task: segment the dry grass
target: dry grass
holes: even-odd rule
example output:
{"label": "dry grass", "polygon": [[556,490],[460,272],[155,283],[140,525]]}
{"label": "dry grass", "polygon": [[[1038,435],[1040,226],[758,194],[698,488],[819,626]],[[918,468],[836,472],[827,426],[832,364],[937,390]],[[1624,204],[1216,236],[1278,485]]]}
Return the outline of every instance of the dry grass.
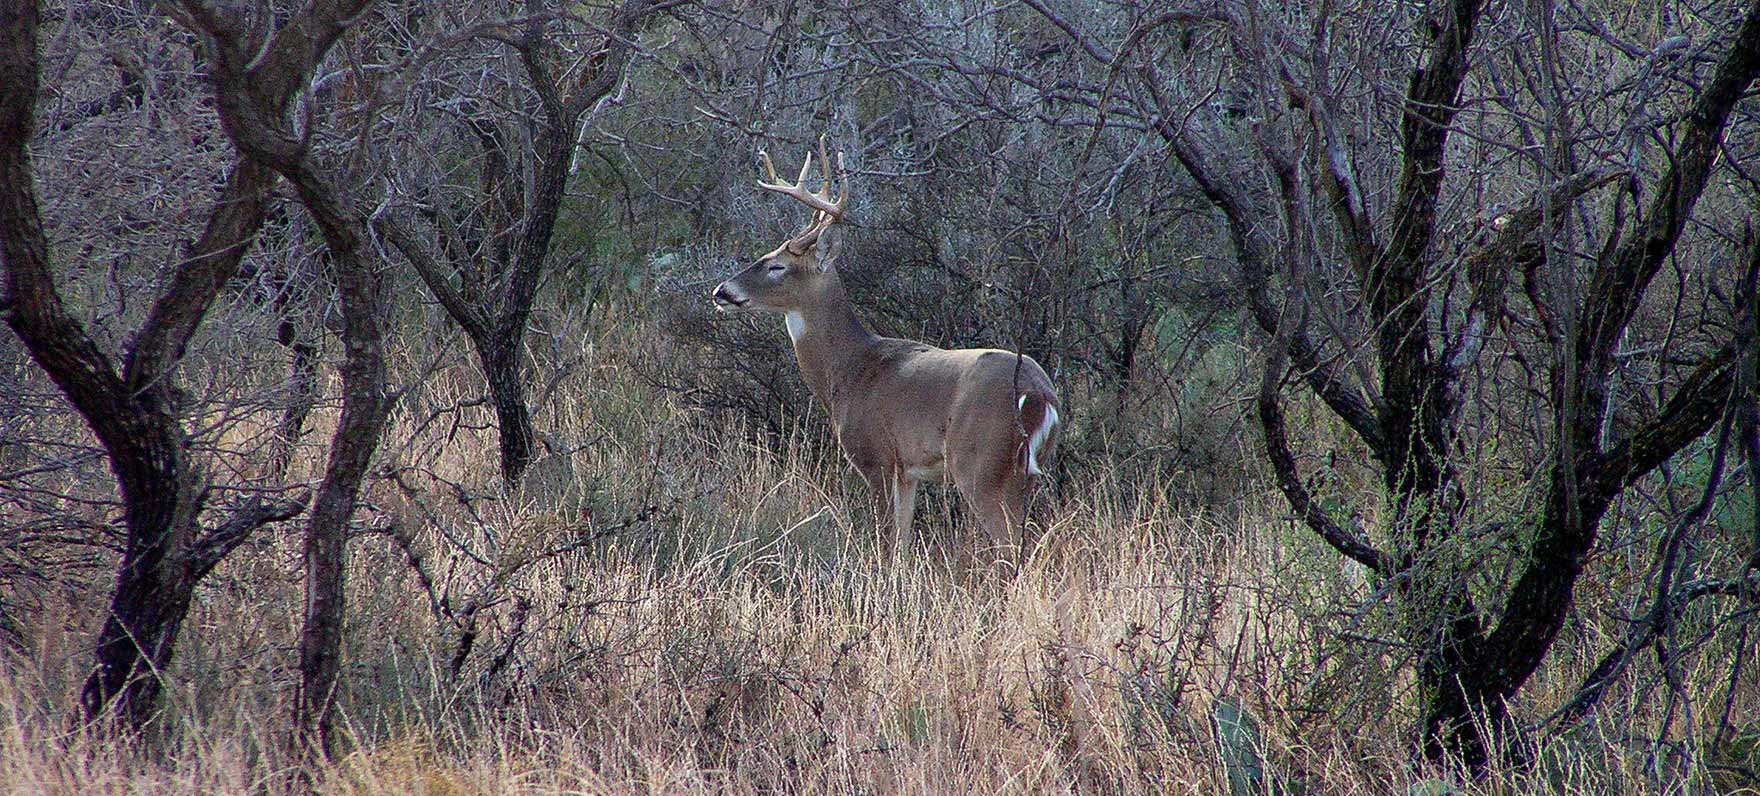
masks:
{"label": "dry grass", "polygon": [[[958,533],[947,533],[907,562],[881,560],[864,523],[843,509],[861,496],[833,450],[798,439],[773,448],[738,430],[716,430],[642,386],[612,354],[636,344],[603,338],[582,344],[586,365],[546,418],[551,434],[582,446],[551,464],[554,489],[521,497],[493,488],[491,436],[429,418],[476,388],[467,369],[434,371],[404,405],[389,442],[391,477],[372,486],[370,527],[352,547],[351,621],[343,711],[350,750],[319,774],[319,791],[338,794],[661,793],[1218,793],[1226,789],[1208,721],[1214,699],[1238,698],[1262,721],[1272,768],[1299,792],[1403,794],[1427,775],[1408,766],[1415,688],[1389,616],[1358,576],[1291,523],[1274,495],[1250,492],[1231,506],[1202,511],[1170,505],[1163,489],[1102,472],[1063,486],[1061,504],[1017,577],[974,575],[958,564]],[[30,653],[10,661],[0,678],[0,793],[261,793],[288,787],[281,727],[290,695],[300,596],[295,538],[267,533],[217,571],[186,626],[162,722],[137,748],[119,748],[64,731],[102,583],[31,619]],[[1684,785],[1640,743],[1656,694],[1617,693],[1627,723],[1554,745],[1534,772],[1497,774],[1465,788],[1469,793],[1677,793]],[[1581,628],[1527,693],[1537,715],[1579,678],[1617,628]],[[1688,685],[1708,705],[1727,667],[1707,666]],[[931,502],[922,529],[948,529],[948,502]],[[1741,711],[1757,708],[1751,672],[1736,691]],[[467,630],[475,636],[468,655],[457,654]]]}

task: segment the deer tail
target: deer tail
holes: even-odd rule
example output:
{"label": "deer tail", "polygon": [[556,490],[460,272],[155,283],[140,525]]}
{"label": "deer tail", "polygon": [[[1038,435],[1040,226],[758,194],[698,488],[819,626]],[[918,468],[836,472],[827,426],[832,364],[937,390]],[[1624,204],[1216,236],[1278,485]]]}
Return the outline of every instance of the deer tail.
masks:
{"label": "deer tail", "polygon": [[1056,406],[1044,395],[1034,392],[1020,394],[1016,403],[1020,419],[1020,426],[1027,438],[1022,448],[1022,464],[1026,473],[1030,475],[1039,475],[1044,473],[1040,463],[1041,453],[1060,421]]}

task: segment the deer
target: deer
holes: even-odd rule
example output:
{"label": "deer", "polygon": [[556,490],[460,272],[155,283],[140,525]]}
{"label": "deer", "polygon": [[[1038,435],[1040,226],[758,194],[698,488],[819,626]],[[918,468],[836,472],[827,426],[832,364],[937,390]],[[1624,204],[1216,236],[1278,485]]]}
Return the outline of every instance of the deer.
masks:
{"label": "deer", "polygon": [[[838,272],[837,256],[850,196],[849,178],[840,151],[834,176],[821,138],[819,150],[823,183],[817,192],[806,189],[814,162],[810,150],[793,184],[779,178],[768,153],[760,152],[767,179],[758,179],[758,188],[790,197],[813,211],[806,228],[715,287],[711,298],[721,313],[782,313],[802,376],[817,402],[825,408],[844,456],[870,488],[880,532],[891,518],[894,559],[914,544],[912,523],[919,484],[932,479],[951,480],[990,541],[993,564],[1012,565],[1025,524],[1030,498],[1043,481],[1055,455],[1060,417],[1055,386],[1040,365],[1026,354],[993,348],[943,349],[922,342],[876,335],[853,310]],[[834,197],[835,181],[843,185]]]}

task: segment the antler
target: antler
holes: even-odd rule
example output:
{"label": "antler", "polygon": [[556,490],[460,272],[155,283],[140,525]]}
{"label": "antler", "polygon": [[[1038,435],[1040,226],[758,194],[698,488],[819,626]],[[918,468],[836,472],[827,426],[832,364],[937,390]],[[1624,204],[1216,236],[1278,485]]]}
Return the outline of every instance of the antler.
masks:
{"label": "antler", "polygon": [[[837,163],[837,175],[833,175],[829,167],[830,160],[826,152],[825,139],[821,136],[819,150],[825,173],[823,183],[818,191],[812,193],[805,186],[813,164],[811,151],[806,157],[795,183],[788,183],[778,177],[773,163],[767,152],[759,151],[769,180],[758,180],[760,188],[789,196],[813,209],[815,214],[808,227],[785,244],[789,251],[799,254],[814,244],[826,229],[843,220],[849,199],[848,178],[844,167],[843,154],[839,153]],[[840,175],[843,183],[842,192],[837,197],[832,195],[832,187]]]}

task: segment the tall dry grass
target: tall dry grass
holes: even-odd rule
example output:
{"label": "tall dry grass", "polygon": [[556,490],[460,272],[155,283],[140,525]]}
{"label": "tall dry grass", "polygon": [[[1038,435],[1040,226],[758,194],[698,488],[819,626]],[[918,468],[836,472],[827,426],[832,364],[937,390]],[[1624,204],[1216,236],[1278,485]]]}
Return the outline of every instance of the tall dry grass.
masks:
{"label": "tall dry grass", "polygon": [[[793,793],[1221,793],[1226,787],[1209,713],[1218,698],[1238,699],[1263,724],[1266,760],[1287,793],[1403,794],[1436,784],[1409,763],[1417,699],[1396,617],[1361,578],[1297,526],[1270,490],[1247,488],[1233,502],[1200,509],[1175,503],[1175,485],[1137,482],[1104,467],[1064,483],[1042,533],[1014,578],[977,574],[965,565],[957,500],[929,501],[918,523],[930,542],[900,562],[883,557],[857,507],[863,495],[833,448],[809,436],[774,441],[704,419],[643,384],[631,362],[646,356],[640,332],[612,324],[578,338],[578,372],[543,410],[547,434],[567,444],[534,472],[540,485],[511,495],[496,488],[485,408],[459,405],[480,390],[468,368],[411,350],[404,370],[421,378],[402,403],[352,556],[343,711],[347,751],[317,774],[318,790],[336,794]],[[161,720],[132,746],[105,743],[67,728],[105,584],[93,582],[30,618],[27,648],[0,673],[0,793],[277,793],[294,782],[284,747],[301,602],[296,533],[264,532],[213,575],[185,629]],[[1677,769],[1655,744],[1704,743],[1704,737],[1649,738],[1662,699],[1634,688],[1609,696],[1614,721],[1548,744],[1536,766],[1460,786],[1468,794],[1757,792],[1738,778]],[[1578,626],[1518,706],[1534,722],[1578,681],[1620,628]],[[1726,666],[1704,665],[1682,686],[1706,706],[1726,697],[1750,718],[1760,705],[1753,678],[1723,684]]]}

